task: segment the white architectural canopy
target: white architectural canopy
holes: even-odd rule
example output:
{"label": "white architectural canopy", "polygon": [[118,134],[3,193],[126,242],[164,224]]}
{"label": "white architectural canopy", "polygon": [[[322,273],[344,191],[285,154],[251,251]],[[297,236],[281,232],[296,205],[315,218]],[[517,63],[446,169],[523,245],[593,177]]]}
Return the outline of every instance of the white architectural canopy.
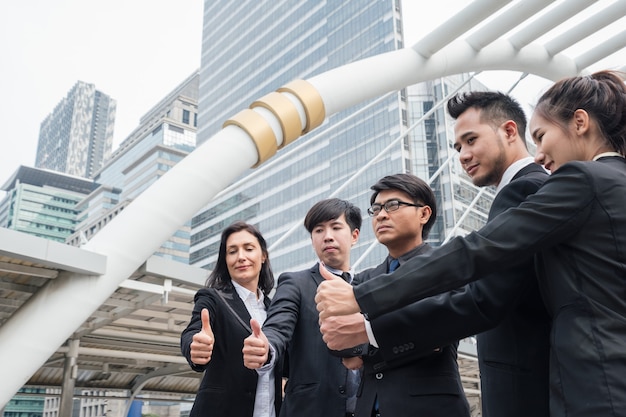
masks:
{"label": "white architectural canopy", "polygon": [[[2,269],[0,288],[2,314],[0,318],[0,408],[51,359],[84,355],[102,356],[105,348],[89,350],[70,344],[62,347],[70,338],[91,336],[93,340],[115,340],[117,334],[106,327],[121,321],[132,332],[134,320],[151,321],[146,313],[129,320],[123,316],[137,310],[123,308],[125,298],[148,292],[149,286],[129,283],[147,275],[136,273],[164,241],[241,174],[271,157],[277,149],[320,125],[331,115],[365,101],[419,82],[459,73],[492,70],[508,70],[537,75],[551,80],[587,72],[592,65],[626,49],[626,32],[623,18],[626,14],[626,0],[603,1],[585,0],[475,0],[411,47],[348,64],[306,80],[297,80],[258,100],[226,122],[223,130],[199,147],[140,196],[80,250],[66,258],[46,251],[57,246],[44,247],[38,259],[56,260],[33,266],[27,263],[34,260],[25,248],[11,246],[23,244],[22,238],[3,241],[0,250]],[[172,358],[172,340],[161,336],[162,328],[146,326],[138,332],[154,345],[167,345],[167,354],[144,354],[147,376],[135,380],[134,390],[151,376],[160,377],[183,372],[181,360]],[[126,358],[141,360],[140,340],[129,341],[126,334],[115,347],[118,351],[131,342],[136,353],[128,353]],[[172,290],[172,280],[159,274],[147,274],[151,285]],[[188,289],[198,287],[198,280],[187,282],[178,276],[178,284]],[[175,327],[176,317],[164,313],[161,320]],[[139,309],[156,300],[167,303],[167,299],[145,297]],[[104,305],[117,305],[113,313],[104,316]],[[600,39],[590,46],[584,42],[599,35]],[[612,34],[606,34],[609,27],[618,29]],[[191,302],[192,296],[182,291]],[[15,297],[20,292],[29,296]]]}

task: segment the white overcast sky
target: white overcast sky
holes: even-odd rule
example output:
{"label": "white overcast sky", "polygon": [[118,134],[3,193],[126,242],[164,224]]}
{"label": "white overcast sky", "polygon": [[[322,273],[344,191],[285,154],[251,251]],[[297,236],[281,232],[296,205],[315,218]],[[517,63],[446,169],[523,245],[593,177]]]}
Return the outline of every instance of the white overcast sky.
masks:
{"label": "white overcast sky", "polygon": [[[5,3],[0,18],[0,127],[0,185],[4,183],[20,165],[34,166],[40,124],[78,80],[95,84],[96,88],[117,100],[114,148],[138,125],[141,116],[200,66],[203,0],[21,0]],[[404,27],[407,47],[412,44],[466,5],[468,0],[403,0],[405,19]],[[519,89],[522,101],[532,102],[548,82],[527,80]],[[497,85],[491,72],[489,87],[504,90],[518,77],[515,73],[499,74]],[[613,57],[613,62],[626,63],[626,50],[618,57]],[[600,0],[606,4],[613,0]]]}

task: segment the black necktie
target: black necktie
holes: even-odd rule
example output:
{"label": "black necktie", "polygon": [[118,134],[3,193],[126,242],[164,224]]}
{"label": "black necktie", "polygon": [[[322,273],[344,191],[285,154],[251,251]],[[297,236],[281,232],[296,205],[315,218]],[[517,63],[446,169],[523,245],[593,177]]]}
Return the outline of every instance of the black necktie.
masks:
{"label": "black necktie", "polygon": [[399,266],[399,260],[397,259],[392,259],[390,263],[389,264],[389,270],[388,272],[390,273],[397,269]]}
{"label": "black necktie", "polygon": [[351,281],[351,276],[349,272],[342,272],[341,276],[346,282],[350,283]]}

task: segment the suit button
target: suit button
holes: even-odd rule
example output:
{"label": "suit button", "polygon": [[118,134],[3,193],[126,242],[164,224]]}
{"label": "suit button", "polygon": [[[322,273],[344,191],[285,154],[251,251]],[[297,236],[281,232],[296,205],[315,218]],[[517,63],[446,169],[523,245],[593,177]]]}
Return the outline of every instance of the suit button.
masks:
{"label": "suit button", "polygon": [[376,379],[381,380],[383,377],[383,373],[379,373],[381,372],[378,373],[375,375]]}
{"label": "suit button", "polygon": [[413,342],[410,342],[409,344],[409,348],[411,349],[415,349],[413,348],[415,347]]}
{"label": "suit button", "polygon": [[339,393],[341,394],[345,394],[346,390],[344,386],[339,386]]}
{"label": "suit button", "polygon": [[397,347],[393,347],[392,351],[394,354],[398,354],[398,349]]}

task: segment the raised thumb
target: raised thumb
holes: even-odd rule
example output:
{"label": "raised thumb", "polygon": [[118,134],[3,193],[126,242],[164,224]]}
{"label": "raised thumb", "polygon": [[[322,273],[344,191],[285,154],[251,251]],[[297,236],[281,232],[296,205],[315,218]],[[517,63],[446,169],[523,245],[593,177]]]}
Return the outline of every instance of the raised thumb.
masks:
{"label": "raised thumb", "polygon": [[250,322],[251,327],[253,336],[258,338],[262,336],[261,335],[262,332],[260,323],[255,319],[251,319]]}
{"label": "raised thumb", "polygon": [[212,334],[212,331],[210,323],[210,318],[208,309],[204,308],[203,308],[201,312],[202,331],[205,333]]}
{"label": "raised thumb", "polygon": [[330,280],[339,279],[341,278],[327,270],[323,262],[319,262],[319,269],[320,275],[326,280]]}

